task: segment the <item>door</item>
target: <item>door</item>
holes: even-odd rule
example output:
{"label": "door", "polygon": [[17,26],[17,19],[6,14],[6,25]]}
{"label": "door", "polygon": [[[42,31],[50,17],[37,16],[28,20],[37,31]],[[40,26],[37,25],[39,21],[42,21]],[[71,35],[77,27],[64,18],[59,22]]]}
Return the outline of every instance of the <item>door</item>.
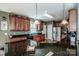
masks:
{"label": "door", "polygon": [[47,40],[49,43],[53,43],[52,32],[53,34],[52,30],[52,26],[53,28],[52,24],[48,24],[50,25],[47,25]]}

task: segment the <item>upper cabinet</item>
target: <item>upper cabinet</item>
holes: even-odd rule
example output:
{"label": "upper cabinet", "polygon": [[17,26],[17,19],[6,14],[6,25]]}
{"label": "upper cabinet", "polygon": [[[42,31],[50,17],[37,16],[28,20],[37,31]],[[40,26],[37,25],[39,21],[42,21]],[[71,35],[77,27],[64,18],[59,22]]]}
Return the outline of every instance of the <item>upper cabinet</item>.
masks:
{"label": "upper cabinet", "polygon": [[76,31],[76,9],[73,9],[69,10],[69,30],[72,31]]}
{"label": "upper cabinet", "polygon": [[61,27],[61,21],[53,21],[53,27]]}
{"label": "upper cabinet", "polygon": [[42,31],[43,29],[44,24],[41,20],[39,25],[38,23],[37,25],[37,29],[38,31]]}
{"label": "upper cabinet", "polygon": [[24,17],[26,18],[20,16],[20,17],[16,15],[9,15],[10,20],[9,18],[10,24],[10,30],[19,31],[29,31],[30,29],[30,21],[28,17]]}
{"label": "upper cabinet", "polygon": [[15,30],[15,23],[16,19],[15,15],[9,15],[10,26],[9,24],[10,28],[10,30]]}
{"label": "upper cabinet", "polygon": [[30,29],[30,22],[29,18],[25,18],[23,21],[23,30],[29,31]]}

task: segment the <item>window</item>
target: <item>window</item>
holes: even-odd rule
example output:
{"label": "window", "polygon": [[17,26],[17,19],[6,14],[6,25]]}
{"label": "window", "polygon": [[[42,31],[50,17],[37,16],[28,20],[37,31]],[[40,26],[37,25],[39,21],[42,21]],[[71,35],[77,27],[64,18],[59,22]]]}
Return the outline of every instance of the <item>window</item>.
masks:
{"label": "window", "polygon": [[31,27],[30,25],[30,33],[37,33],[37,28],[36,24],[32,21],[30,23]]}

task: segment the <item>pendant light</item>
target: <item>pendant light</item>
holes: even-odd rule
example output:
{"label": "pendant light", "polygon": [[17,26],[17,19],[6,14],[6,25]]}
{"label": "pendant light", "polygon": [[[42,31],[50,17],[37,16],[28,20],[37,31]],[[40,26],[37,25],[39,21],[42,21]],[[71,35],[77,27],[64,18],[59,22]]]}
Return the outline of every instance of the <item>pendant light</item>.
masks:
{"label": "pendant light", "polygon": [[65,3],[63,3],[63,21],[60,23],[63,25],[67,25],[68,23],[66,19],[65,18]]}
{"label": "pendant light", "polygon": [[35,4],[36,8],[36,15],[35,20],[35,24],[40,24],[40,21],[37,20],[37,13],[38,15],[37,10],[37,3]]}

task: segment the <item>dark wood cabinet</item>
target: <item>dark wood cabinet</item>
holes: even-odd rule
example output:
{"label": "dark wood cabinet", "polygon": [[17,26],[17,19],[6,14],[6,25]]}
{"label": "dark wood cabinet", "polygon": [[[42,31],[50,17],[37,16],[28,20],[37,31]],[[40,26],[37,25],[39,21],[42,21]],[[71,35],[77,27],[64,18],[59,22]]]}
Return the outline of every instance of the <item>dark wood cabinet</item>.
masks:
{"label": "dark wood cabinet", "polygon": [[9,17],[10,21],[9,19],[10,25],[10,30],[15,30],[16,29],[15,25],[16,19],[15,15],[11,16],[10,14]]}
{"label": "dark wood cabinet", "polygon": [[15,30],[21,30],[20,26],[21,22],[21,19],[18,17],[16,17],[15,28],[16,26]]}
{"label": "dark wood cabinet", "polygon": [[37,29],[38,31],[42,31],[43,29],[44,24],[41,20],[39,25],[38,23],[37,25]]}
{"label": "dark wood cabinet", "polygon": [[29,31],[30,29],[30,21],[28,17],[25,18],[17,16],[18,15],[10,15],[9,17],[10,21],[10,25],[8,26],[10,26],[10,30],[19,31]]}
{"label": "dark wood cabinet", "polygon": [[30,30],[30,20],[27,18],[23,20],[23,30],[27,30],[26,31]]}
{"label": "dark wood cabinet", "polygon": [[[12,55],[13,56],[18,55],[22,55],[26,52],[27,46],[27,41],[28,43],[27,38],[27,36],[25,35],[13,35],[11,39],[10,37],[10,42],[5,43],[8,44],[8,55]],[[10,24],[9,22],[10,31],[29,31],[30,29],[30,19],[27,17],[25,17],[13,14],[9,14],[9,20]]]}
{"label": "dark wood cabinet", "polygon": [[61,27],[61,21],[53,21],[53,27]]}
{"label": "dark wood cabinet", "polygon": [[76,18],[77,13],[76,15],[77,12],[76,9],[73,9],[69,10],[69,17],[70,15],[69,20],[69,30],[72,31],[76,31],[76,21],[77,23]]}
{"label": "dark wood cabinet", "polygon": [[13,56],[17,56],[22,55],[25,53],[26,53],[27,45],[27,37],[25,36],[17,37],[19,36],[12,38],[11,37],[10,42],[5,43],[8,44],[8,54]]}
{"label": "dark wood cabinet", "polygon": [[45,40],[45,35],[41,34],[42,35],[35,35],[33,36],[33,40],[38,41],[36,42],[41,42]]}
{"label": "dark wood cabinet", "polygon": [[67,44],[68,46],[67,37],[67,25],[63,25],[61,28],[61,45],[66,48],[68,47]]}

